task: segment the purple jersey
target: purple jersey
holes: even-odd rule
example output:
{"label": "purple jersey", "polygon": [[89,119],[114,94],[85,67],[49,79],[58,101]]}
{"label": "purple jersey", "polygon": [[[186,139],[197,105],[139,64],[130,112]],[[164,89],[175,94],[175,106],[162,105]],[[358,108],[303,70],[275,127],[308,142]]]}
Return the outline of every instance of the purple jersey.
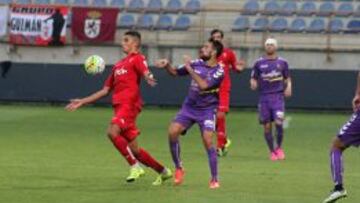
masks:
{"label": "purple jersey", "polygon": [[285,89],[285,85],[284,80],[290,77],[289,69],[287,61],[279,56],[275,59],[270,59],[262,57],[256,61],[254,65],[252,70],[251,77],[257,80],[259,85],[259,90],[262,95],[268,94],[279,93],[283,93]]}
{"label": "purple jersey", "polygon": [[[223,68],[219,65],[213,67],[209,67],[206,62],[200,59],[198,59],[191,62],[191,67],[193,68],[194,72],[198,74],[201,78],[206,80],[209,86],[209,88],[205,90],[201,90],[196,82],[192,79],[188,94],[188,95],[184,102],[184,105],[198,109],[204,109],[217,108],[219,100],[218,93],[219,87],[224,76],[224,72]],[[188,73],[184,65],[180,65],[177,69],[177,73],[181,76],[189,74]]]}

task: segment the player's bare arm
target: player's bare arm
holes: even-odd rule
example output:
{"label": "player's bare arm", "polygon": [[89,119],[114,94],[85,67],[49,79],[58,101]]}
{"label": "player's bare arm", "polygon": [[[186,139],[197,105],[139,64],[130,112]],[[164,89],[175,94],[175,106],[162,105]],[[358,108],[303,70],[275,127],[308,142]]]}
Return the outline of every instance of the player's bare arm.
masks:
{"label": "player's bare arm", "polygon": [[353,110],[356,111],[360,108],[360,73],[358,73],[357,83],[357,87],[356,90],[355,95],[352,102]]}
{"label": "player's bare arm", "polygon": [[255,78],[251,78],[250,81],[250,86],[251,90],[257,90],[258,86],[258,82]]}
{"label": "player's bare arm", "polygon": [[186,62],[185,67],[189,74],[198,85],[200,89],[200,90],[204,90],[208,89],[209,86],[206,80],[203,79],[196,73],[195,72],[189,63],[187,63]]}
{"label": "player's bare arm", "polygon": [[90,95],[90,96],[79,99],[74,99],[70,100],[70,103],[64,108],[69,111],[74,111],[82,106],[87,104],[92,103],[109,94],[110,90],[110,88],[108,87],[104,87],[104,88]]}
{"label": "player's bare arm", "polygon": [[156,86],[157,85],[157,81],[154,76],[150,71],[146,71],[144,74],[144,78],[148,84],[152,87]]}
{"label": "player's bare arm", "polygon": [[286,98],[287,97],[291,97],[292,95],[292,82],[291,78],[289,78],[285,80],[286,88],[284,92]]}
{"label": "player's bare arm", "polygon": [[235,71],[239,73],[241,73],[246,67],[246,62],[243,60],[239,60],[236,64],[236,66],[234,68]]}
{"label": "player's bare arm", "polygon": [[155,67],[160,68],[162,68],[166,70],[169,74],[173,76],[177,76],[178,75],[176,71],[176,68],[171,65],[168,59],[160,59],[155,61]]}

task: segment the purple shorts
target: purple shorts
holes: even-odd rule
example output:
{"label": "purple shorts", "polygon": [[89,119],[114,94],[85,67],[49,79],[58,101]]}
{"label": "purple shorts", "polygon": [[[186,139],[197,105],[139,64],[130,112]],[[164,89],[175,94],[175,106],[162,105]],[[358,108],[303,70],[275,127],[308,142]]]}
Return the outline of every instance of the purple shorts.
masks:
{"label": "purple shorts", "polygon": [[360,145],[360,110],[358,110],[358,111],[354,113],[346,124],[341,128],[339,132],[338,137],[344,144],[346,146],[352,146],[359,147]]}
{"label": "purple shorts", "polygon": [[281,92],[281,94],[273,94],[261,95],[260,98],[258,106],[259,116],[259,121],[262,125],[263,124],[277,120],[282,120],[284,119],[285,111],[285,105],[284,96]]}
{"label": "purple shorts", "polygon": [[217,106],[216,106],[212,109],[201,110],[188,107],[184,105],[178,113],[173,121],[174,122],[181,124],[185,129],[185,130],[184,134],[194,123],[197,123],[202,134],[205,131],[215,131],[216,113]]}

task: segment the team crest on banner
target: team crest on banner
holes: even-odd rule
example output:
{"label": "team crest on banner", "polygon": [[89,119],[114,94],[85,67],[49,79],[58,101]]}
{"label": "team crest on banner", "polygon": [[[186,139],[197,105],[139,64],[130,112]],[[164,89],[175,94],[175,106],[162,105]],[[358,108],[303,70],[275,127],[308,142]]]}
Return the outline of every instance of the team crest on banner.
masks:
{"label": "team crest on banner", "polygon": [[86,20],[85,18],[84,28],[84,32],[87,37],[91,39],[93,39],[99,36],[101,28],[101,12],[95,11],[90,11],[87,16],[89,17]]}

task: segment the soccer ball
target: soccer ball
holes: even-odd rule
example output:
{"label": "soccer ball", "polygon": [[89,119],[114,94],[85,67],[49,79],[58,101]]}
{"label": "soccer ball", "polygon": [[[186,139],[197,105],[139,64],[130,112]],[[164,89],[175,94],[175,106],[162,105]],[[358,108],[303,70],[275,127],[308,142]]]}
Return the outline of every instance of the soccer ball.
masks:
{"label": "soccer ball", "polygon": [[103,58],[97,55],[92,55],[86,59],[84,66],[86,73],[93,75],[102,73],[104,71],[105,67],[105,62]]}

